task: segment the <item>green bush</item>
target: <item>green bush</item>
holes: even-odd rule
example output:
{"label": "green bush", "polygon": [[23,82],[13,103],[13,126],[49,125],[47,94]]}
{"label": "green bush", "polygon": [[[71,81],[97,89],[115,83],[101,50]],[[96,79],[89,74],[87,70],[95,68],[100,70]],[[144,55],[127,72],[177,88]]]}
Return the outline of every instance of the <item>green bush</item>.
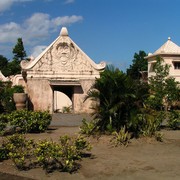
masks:
{"label": "green bush", "polygon": [[78,137],[74,139],[69,137],[70,136],[61,136],[59,139],[59,143],[53,142],[54,141],[43,140],[37,143],[34,151],[37,159],[37,163],[41,166],[47,171],[45,172],[51,172],[55,170],[70,172],[72,172],[78,169],[80,167],[79,166],[76,162],[76,160],[81,159],[82,156],[84,152],[84,150],[90,150],[91,146],[90,145],[82,136],[78,136]]}
{"label": "green bush", "polygon": [[34,154],[33,153],[33,149],[34,145],[35,145],[33,140],[27,140],[24,135],[14,134],[14,135],[7,137],[8,138],[4,141],[3,142],[3,148],[4,146],[7,153],[8,151],[7,157],[10,158],[19,170],[24,170],[29,169],[32,165],[33,163],[32,158]]}
{"label": "green bush", "polygon": [[14,111],[11,113],[6,115],[8,119],[9,123],[12,127],[14,127],[15,132],[17,128],[21,128],[19,129],[23,132],[29,132],[29,128],[30,124],[28,124],[30,117],[31,119],[30,112],[26,110],[17,110],[19,111]]}
{"label": "green bush", "polygon": [[28,140],[24,135],[13,134],[15,135],[10,136],[5,139],[0,147],[0,161],[10,158],[19,170],[27,170],[31,168],[39,167],[39,166],[46,170],[46,172],[51,172],[55,170],[61,171],[72,172],[76,170],[80,167],[77,161],[82,158],[85,153],[91,149],[90,143],[86,141],[86,139],[81,136],[75,137],[77,138],[72,138],[68,136],[64,136],[60,137],[59,142],[55,142],[46,140],[42,140],[36,143],[32,140]]}
{"label": "green bush", "polygon": [[29,118],[27,119],[28,131],[29,132],[44,132],[48,127],[49,126],[52,119],[52,117],[49,113],[48,111],[43,111],[45,112],[39,111],[29,111]]}
{"label": "green bush", "polygon": [[2,144],[0,147],[0,162],[4,160],[8,159],[8,154],[9,152],[6,147]]}
{"label": "green bush", "polygon": [[154,136],[155,132],[159,130],[163,120],[165,119],[166,113],[162,112],[155,111],[150,109],[148,109],[144,108],[140,110],[140,112],[135,114],[135,115],[132,114],[131,122],[130,124],[130,128],[134,135],[137,136],[141,135],[145,136],[149,136],[150,137]]}
{"label": "green bush", "polygon": [[147,136],[152,137],[158,129],[159,124],[160,123],[156,121],[154,117],[154,116],[146,114],[139,114],[137,118],[138,118],[140,123],[141,123],[140,128],[140,134],[144,135],[142,136]]}
{"label": "green bush", "polygon": [[24,93],[24,87],[21,85],[16,85],[12,87],[13,91],[13,93]]}
{"label": "green bush", "polygon": [[63,167],[62,163],[60,159],[62,155],[62,153],[61,148],[59,144],[55,142],[46,140],[42,140],[37,143],[35,148],[34,151],[34,155],[35,153],[37,163],[47,171],[45,172],[51,172],[55,170],[61,170]]}
{"label": "green bush", "polygon": [[13,99],[13,94],[14,92],[12,87],[11,86],[12,83],[10,82],[1,82],[0,85],[0,99],[1,109],[1,113],[5,112],[8,113],[14,110],[15,110],[15,105]]}
{"label": "green bush", "polygon": [[112,133],[113,137],[111,140],[111,141],[115,146],[122,145],[127,146],[129,144],[131,136],[131,134],[127,131],[125,125],[123,128],[122,126],[119,132],[116,132],[116,131]]}
{"label": "green bush", "polygon": [[180,111],[176,111],[178,110],[174,111],[170,111],[169,113],[168,122],[169,127],[175,130],[176,129],[180,128]]}
{"label": "green bush", "polygon": [[5,131],[5,127],[6,128],[8,123],[8,119],[6,115],[2,114],[0,114],[0,135],[4,135]]}
{"label": "green bush", "polygon": [[155,132],[155,136],[154,134],[156,140],[160,142],[163,142],[163,133],[161,132]]}
{"label": "green bush", "polygon": [[4,130],[8,122],[8,125],[12,127],[15,131],[16,133],[17,129],[22,132],[25,133],[29,132],[30,133],[36,133],[43,132],[47,129],[50,124],[52,117],[47,111],[41,112],[43,111],[33,111],[23,110],[20,110],[16,111],[11,112],[13,113],[2,115],[0,117],[0,133],[3,134],[4,132]]}
{"label": "green bush", "polygon": [[0,80],[0,112],[2,113],[6,112],[4,113],[9,113],[15,110],[16,109],[15,104],[13,100],[13,94],[17,92],[18,93],[24,92],[24,87],[20,85],[17,85],[12,87],[12,83],[10,82],[1,82]]}
{"label": "green bush", "polygon": [[65,136],[61,136],[59,140],[60,144],[62,149],[61,148],[62,154],[62,158],[63,170],[66,171],[71,172],[77,170],[78,166],[78,164],[74,161],[80,159],[81,159],[83,154],[85,154],[85,151],[87,151],[91,150],[92,147],[91,147],[90,143],[85,140],[82,136],[78,136],[77,138],[73,139],[66,135]]}
{"label": "green bush", "polygon": [[96,124],[96,121],[94,120],[89,122],[84,118],[83,117],[82,124],[80,127],[80,132],[81,134],[90,135],[94,134],[98,129],[99,128]]}
{"label": "green bush", "polygon": [[90,151],[92,147],[88,141],[87,143],[87,140],[82,136],[77,136],[79,137],[75,138],[74,143],[79,155],[83,154],[83,151],[85,151],[83,150]]}

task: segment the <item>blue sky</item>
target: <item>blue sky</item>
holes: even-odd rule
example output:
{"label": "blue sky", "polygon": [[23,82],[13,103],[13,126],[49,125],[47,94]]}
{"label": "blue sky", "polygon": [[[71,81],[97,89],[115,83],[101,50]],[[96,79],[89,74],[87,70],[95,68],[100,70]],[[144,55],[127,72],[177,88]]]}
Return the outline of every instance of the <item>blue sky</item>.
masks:
{"label": "blue sky", "polygon": [[65,25],[68,29],[69,35],[84,52],[97,63],[104,61],[111,63],[123,70],[129,67],[132,62],[134,53],[143,50],[147,53],[156,51],[162,44],[166,42],[169,36],[177,45],[180,45],[180,9],[180,0],[0,0],[0,53],[9,59],[13,58],[12,49],[16,43],[18,37],[22,37],[26,51],[29,56],[38,54],[41,50],[47,46],[59,35],[60,29]]}

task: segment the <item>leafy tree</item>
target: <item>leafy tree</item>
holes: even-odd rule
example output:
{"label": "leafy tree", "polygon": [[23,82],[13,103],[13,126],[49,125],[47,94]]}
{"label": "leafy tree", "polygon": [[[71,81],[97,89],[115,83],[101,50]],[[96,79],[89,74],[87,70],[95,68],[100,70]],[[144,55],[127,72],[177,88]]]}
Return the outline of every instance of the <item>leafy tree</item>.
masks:
{"label": "leafy tree", "polygon": [[24,59],[26,56],[26,51],[25,51],[23,43],[22,38],[18,38],[17,41],[17,42],[14,48],[13,49],[14,58],[13,59],[19,60],[19,61]]}
{"label": "leafy tree", "polygon": [[22,38],[18,38],[17,41],[16,45],[14,46],[13,51],[14,56],[12,61],[8,63],[8,68],[10,71],[11,75],[21,74],[19,73],[21,73],[21,69],[20,64],[21,60],[25,59],[26,55],[26,51],[25,51],[23,43]]}
{"label": "leafy tree", "polygon": [[0,69],[3,75],[6,76],[8,75],[8,71],[7,66],[8,66],[8,62],[7,58],[1,55],[0,56]]}
{"label": "leafy tree", "polygon": [[141,76],[140,71],[147,71],[148,67],[148,65],[147,61],[144,57],[148,55],[143,51],[139,51],[139,53],[135,53],[134,55],[133,64],[131,65],[130,66],[127,70],[127,76],[128,74],[131,78],[136,79],[140,79]]}
{"label": "leafy tree", "polygon": [[13,101],[13,98],[14,88],[12,88],[12,83],[10,82],[1,82],[0,80],[0,113],[5,112],[12,112],[10,111],[15,110],[15,105]]}
{"label": "leafy tree", "polygon": [[9,62],[7,67],[8,75],[14,75],[22,73],[21,72],[20,61],[19,61],[15,59]]}
{"label": "leafy tree", "polygon": [[163,64],[164,60],[161,57],[157,57],[157,60],[155,64],[154,69],[155,75],[149,78],[150,91],[151,95],[149,98],[148,102],[152,108],[159,110],[163,110],[165,106],[165,110],[167,110],[168,107],[171,107],[172,103],[180,98],[180,91],[178,87],[178,82],[175,81],[175,78],[171,77],[169,77],[169,71],[170,65],[166,64]]}
{"label": "leafy tree", "polygon": [[6,77],[8,76],[17,74],[21,72],[20,69],[20,64],[18,60],[8,61],[7,58],[1,55],[0,56],[0,69],[3,75]]}

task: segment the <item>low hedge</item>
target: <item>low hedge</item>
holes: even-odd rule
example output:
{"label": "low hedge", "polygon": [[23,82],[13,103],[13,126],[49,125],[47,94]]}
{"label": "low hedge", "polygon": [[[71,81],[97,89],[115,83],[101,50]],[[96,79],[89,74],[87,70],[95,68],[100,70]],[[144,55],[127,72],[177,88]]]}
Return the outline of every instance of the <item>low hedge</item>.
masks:
{"label": "low hedge", "polygon": [[3,134],[4,134],[8,126],[16,132],[17,130],[17,128],[20,132],[27,133],[37,133],[44,132],[48,127],[49,126],[52,119],[52,117],[48,111],[33,111],[23,110],[20,110],[16,111],[11,112],[13,113],[8,114],[0,115],[0,133]]}
{"label": "low hedge", "polygon": [[62,171],[71,173],[79,169],[80,165],[79,163],[82,158],[88,156],[87,152],[91,150],[92,146],[90,144],[83,136],[71,137],[66,135],[61,137],[60,135],[58,143],[51,140],[40,140],[36,142],[32,139],[28,139],[23,135],[18,134],[14,134],[3,139],[2,145],[0,145],[0,162],[7,159],[11,159],[18,170],[26,170],[38,167],[42,167],[47,173],[55,171]]}

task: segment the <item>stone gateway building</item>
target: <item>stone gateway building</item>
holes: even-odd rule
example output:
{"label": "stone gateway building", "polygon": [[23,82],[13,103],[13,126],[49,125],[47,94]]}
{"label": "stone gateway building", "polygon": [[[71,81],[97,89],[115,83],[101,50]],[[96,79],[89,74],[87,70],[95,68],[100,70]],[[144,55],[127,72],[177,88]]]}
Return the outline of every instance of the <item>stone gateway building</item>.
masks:
{"label": "stone gateway building", "polygon": [[72,40],[68,35],[67,29],[64,26],[61,30],[59,37],[51,44],[37,57],[28,61],[23,60],[21,63],[22,75],[16,76],[15,80],[15,84],[22,84],[24,87],[29,99],[29,105],[30,109],[39,110],[48,110],[51,112],[61,112],[65,108],[71,108],[74,113],[90,112],[91,101],[89,100],[84,102],[84,98],[92,85],[95,81],[95,79],[99,77],[99,73],[104,70],[106,65],[104,61],[99,64],[97,64],[86,55]]}

